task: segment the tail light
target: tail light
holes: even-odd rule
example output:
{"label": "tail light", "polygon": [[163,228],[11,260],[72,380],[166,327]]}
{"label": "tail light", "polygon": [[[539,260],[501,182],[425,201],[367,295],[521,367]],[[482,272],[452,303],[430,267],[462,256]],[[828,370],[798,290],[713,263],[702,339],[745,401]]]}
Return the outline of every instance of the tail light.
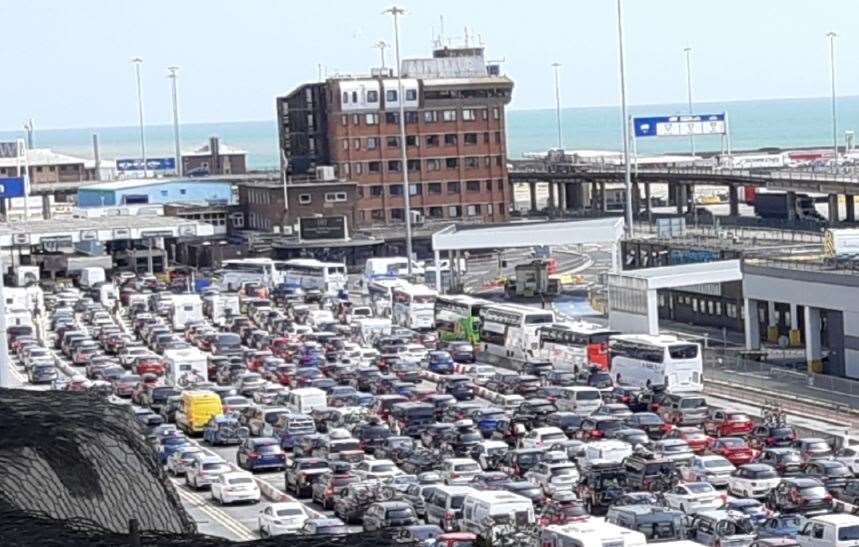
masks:
{"label": "tail light", "polygon": [[668,432],[672,430],[673,426],[669,423],[665,422],[667,423],[663,423],[660,427],[661,432]]}
{"label": "tail light", "polygon": [[450,476],[451,479],[458,479],[459,477],[459,475],[455,473],[451,473]]}
{"label": "tail light", "polygon": [[826,494],[823,499],[826,501],[831,501],[833,498],[831,494]]}
{"label": "tail light", "polygon": [[649,488],[651,484],[651,480],[649,479],[644,479],[642,482],[642,486],[645,488]]}
{"label": "tail light", "polygon": [[325,496],[333,496],[334,492],[334,490],[333,486],[328,486],[325,490],[324,492]]}
{"label": "tail light", "polygon": [[621,402],[626,403],[627,403],[630,401],[630,397],[628,395],[624,395],[619,398]]}
{"label": "tail light", "polygon": [[603,437],[603,433],[602,431],[594,430],[590,432],[590,436],[593,438],[599,438]]}
{"label": "tail light", "polygon": [[722,493],[721,495],[720,493],[720,498],[722,499],[723,503],[726,503],[727,501],[727,494]]}
{"label": "tail light", "polygon": [[446,520],[453,520],[454,518],[454,513],[450,511],[445,511],[443,518]]}
{"label": "tail light", "polygon": [[772,436],[768,436],[770,437],[767,437],[767,443],[770,444],[774,443],[776,440],[776,438]]}
{"label": "tail light", "polygon": [[250,452],[248,455],[249,458],[254,459],[258,458],[259,456],[259,454],[258,453],[254,451],[255,452]]}

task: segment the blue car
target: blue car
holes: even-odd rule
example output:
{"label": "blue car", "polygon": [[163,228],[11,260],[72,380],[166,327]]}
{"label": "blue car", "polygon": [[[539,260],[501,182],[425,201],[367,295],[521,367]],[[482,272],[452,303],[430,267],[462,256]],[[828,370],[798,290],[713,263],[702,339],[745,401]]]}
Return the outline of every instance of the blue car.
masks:
{"label": "blue car", "polygon": [[203,438],[205,442],[213,446],[220,445],[240,444],[245,439],[249,436],[249,430],[238,422],[237,418],[227,415],[220,415],[212,417],[204,427],[203,432]]}
{"label": "blue car", "polygon": [[280,445],[280,440],[270,437],[261,437],[257,438],[246,438],[239,447],[236,456],[236,464],[241,468],[252,472],[258,469],[285,469],[286,463],[286,456]]}
{"label": "blue car", "polygon": [[165,465],[169,456],[173,453],[185,448],[190,445],[190,441],[183,435],[171,435],[162,438],[157,452],[158,460],[161,465]]}
{"label": "blue car", "polygon": [[359,406],[367,408],[371,407],[376,401],[376,396],[370,393],[364,392],[359,392],[352,394],[347,403],[346,402],[347,406]]}
{"label": "blue car", "polygon": [[489,436],[498,429],[501,424],[510,420],[502,409],[495,407],[488,407],[478,410],[472,417],[472,419],[485,438]]}
{"label": "blue car", "polygon": [[802,515],[796,514],[785,514],[769,518],[759,526],[757,532],[759,537],[795,537],[803,526],[806,519]]}
{"label": "blue car", "polygon": [[751,498],[738,498],[727,502],[725,509],[739,512],[748,516],[755,525],[760,525],[767,521],[771,514],[765,505],[759,500]]}
{"label": "blue car", "polygon": [[427,356],[427,370],[434,373],[446,375],[454,373],[454,362],[450,354],[445,351],[430,351]]}

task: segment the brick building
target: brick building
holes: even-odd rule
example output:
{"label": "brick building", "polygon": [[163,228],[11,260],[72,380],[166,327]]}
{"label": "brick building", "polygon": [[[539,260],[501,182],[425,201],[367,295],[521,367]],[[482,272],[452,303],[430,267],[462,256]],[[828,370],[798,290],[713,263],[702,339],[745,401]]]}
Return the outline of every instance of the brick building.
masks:
{"label": "brick building", "polygon": [[[69,182],[96,180],[94,162],[80,158],[56,152],[46,148],[36,148],[25,151],[29,165],[30,184]],[[20,158],[0,158],[0,178],[23,176],[24,169],[20,168],[24,160]]]}
{"label": "brick building", "polygon": [[[400,142],[398,82],[391,74],[378,71],[370,77],[338,77],[329,79],[323,84],[305,84],[278,101],[280,139],[283,155],[302,166],[333,165],[337,176],[357,182],[356,224],[362,226],[404,222],[402,172],[408,168],[411,208],[427,219],[506,221],[513,194],[507,183],[505,107],[511,99],[513,84],[511,80],[498,74],[497,67],[486,65],[482,48],[435,50],[432,58],[406,60],[402,63],[406,136],[407,165],[402,166]],[[306,100],[324,95],[324,100]],[[306,142],[314,142],[312,153]]]}
{"label": "brick building", "polygon": [[183,171],[184,175],[193,174],[208,174],[213,175],[236,174],[243,174],[247,172],[246,152],[221,143],[218,137],[210,137],[209,142],[196,149],[182,153]]}
{"label": "brick building", "polygon": [[287,207],[284,209],[284,198],[283,185],[276,183],[238,183],[239,207],[244,216],[246,229],[262,231],[277,231],[284,225],[289,226],[297,224],[300,218],[318,216],[346,216],[347,226],[350,232],[356,224],[357,198],[357,183],[346,181],[308,181],[295,182],[287,186]]}

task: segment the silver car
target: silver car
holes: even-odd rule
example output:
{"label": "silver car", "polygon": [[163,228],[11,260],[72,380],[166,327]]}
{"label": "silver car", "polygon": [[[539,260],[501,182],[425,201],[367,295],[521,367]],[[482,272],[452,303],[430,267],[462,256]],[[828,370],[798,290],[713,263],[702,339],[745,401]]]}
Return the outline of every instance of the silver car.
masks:
{"label": "silver car", "polygon": [[186,472],[185,477],[186,483],[191,489],[198,490],[210,486],[214,480],[222,474],[231,471],[229,466],[221,457],[202,455],[196,456],[186,467]]}
{"label": "silver car", "polygon": [[165,465],[166,469],[171,475],[176,476],[184,475],[188,467],[196,457],[204,455],[201,448],[194,446],[188,446],[187,448],[173,452],[168,457]]}

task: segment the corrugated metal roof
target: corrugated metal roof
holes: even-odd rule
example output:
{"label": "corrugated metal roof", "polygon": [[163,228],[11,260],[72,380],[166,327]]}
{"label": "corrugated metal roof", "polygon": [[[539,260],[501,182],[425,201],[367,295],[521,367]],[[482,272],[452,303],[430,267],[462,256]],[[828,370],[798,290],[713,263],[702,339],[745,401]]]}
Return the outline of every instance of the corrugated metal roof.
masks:
{"label": "corrugated metal roof", "polygon": [[217,180],[207,179],[201,180],[194,178],[174,178],[145,179],[131,179],[105,182],[83,185],[79,187],[79,191],[113,191],[133,188],[153,186],[169,183],[198,184],[211,183],[216,183],[232,184],[226,180]]}

